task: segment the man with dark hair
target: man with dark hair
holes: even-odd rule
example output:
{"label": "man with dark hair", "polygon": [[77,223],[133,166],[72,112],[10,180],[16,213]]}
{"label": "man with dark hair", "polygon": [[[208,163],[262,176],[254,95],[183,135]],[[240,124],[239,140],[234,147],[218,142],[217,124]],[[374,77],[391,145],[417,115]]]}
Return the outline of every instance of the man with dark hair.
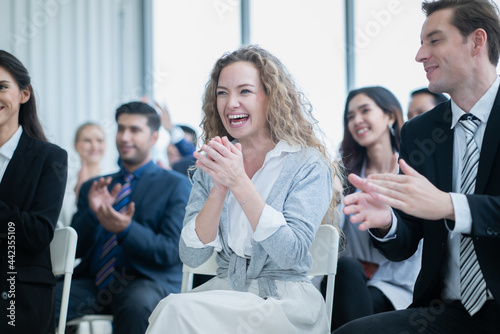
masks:
{"label": "man with dark hair", "polygon": [[408,109],[407,115],[407,119],[409,120],[416,116],[421,114],[432,109],[437,105],[441,103],[445,102],[449,99],[445,95],[441,93],[437,94],[430,91],[426,88],[422,88],[411,92],[411,98]]}
{"label": "man with dark hair", "polygon": [[[78,199],[78,210],[71,221],[78,234],[77,257],[83,260],[76,269],[71,287],[68,314],[68,320],[88,314],[112,314],[114,318],[114,333],[144,333],[147,327],[147,319],[158,302],[170,293],[180,291],[182,276],[182,265],[178,253],[180,233],[191,186],[186,176],[160,168],[151,159],[151,150],[158,137],[159,115],[151,106],[141,102],[132,102],[120,106],[116,112],[117,130],[116,143],[119,154],[120,172],[86,182],[82,185]],[[57,284],[60,292],[62,284]]]}
{"label": "man with dark hair", "polygon": [[498,8],[492,0],[440,0],[432,2],[424,2],[422,6],[427,17],[422,28],[421,37],[422,44],[415,59],[422,63],[432,92],[450,94],[451,101],[443,103],[404,125],[401,133],[400,162],[401,174],[373,174],[365,180],[349,174],[350,183],[363,191],[346,196],[344,214],[350,214],[351,223],[360,223],[359,228],[363,230],[370,229],[373,242],[388,259],[395,261],[406,259],[414,253],[421,239],[423,243],[422,267],[415,285],[413,302],[409,309],[379,314],[356,320],[338,329],[335,333],[500,333],[500,186],[500,92],[500,79],[496,71],[499,56],[500,30]]}

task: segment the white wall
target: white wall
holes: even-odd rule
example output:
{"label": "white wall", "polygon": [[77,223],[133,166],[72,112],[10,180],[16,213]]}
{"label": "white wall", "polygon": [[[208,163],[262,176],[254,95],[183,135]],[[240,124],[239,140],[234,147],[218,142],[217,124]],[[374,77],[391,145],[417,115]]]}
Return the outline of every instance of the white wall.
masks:
{"label": "white wall", "polygon": [[63,147],[68,151],[70,172],[79,169],[79,159],[73,148],[73,139],[76,128],[87,120],[99,123],[105,130],[108,147],[103,166],[106,171],[116,169],[117,154],[114,140],[116,132],[114,113],[116,107],[123,103],[140,98],[149,88],[144,86],[145,78],[151,74],[144,70],[143,43],[143,1],[139,0],[0,0],[0,11],[2,18],[0,22],[0,48],[12,53],[21,60],[30,72],[37,99],[39,116],[49,140]]}

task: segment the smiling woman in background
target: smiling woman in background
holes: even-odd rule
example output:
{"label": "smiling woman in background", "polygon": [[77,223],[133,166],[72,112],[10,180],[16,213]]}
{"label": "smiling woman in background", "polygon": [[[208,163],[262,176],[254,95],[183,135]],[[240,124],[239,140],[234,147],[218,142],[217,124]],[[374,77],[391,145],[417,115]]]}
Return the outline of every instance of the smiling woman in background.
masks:
{"label": "smiling woman in background", "polygon": [[[344,216],[340,207],[340,225],[345,235],[345,252],[341,253],[338,264],[334,296],[335,311],[332,318],[332,329],[337,328],[350,321],[370,314],[405,308],[411,303],[413,287],[420,267],[420,250],[411,258],[402,262],[390,262],[372,244],[368,231],[361,231]],[[344,136],[341,145],[342,162],[348,173],[353,173],[362,177],[377,173],[397,172],[397,153],[399,149],[400,131],[403,121],[401,106],[395,96],[385,88],[377,86],[357,89],[350,92],[345,103],[344,116]],[[344,195],[359,191],[349,183]]]}
{"label": "smiling woman in background", "polygon": [[59,219],[63,225],[67,226],[71,224],[71,219],[77,208],[76,205],[81,185],[86,181],[97,176],[104,174],[101,169],[101,163],[106,149],[105,136],[103,129],[96,123],[88,122],[79,126],[75,134],[74,145],[75,149],[79,156],[80,160],[80,168],[77,173],[76,168],[69,168],[68,179],[63,205]]}
{"label": "smiling woman in background", "polygon": [[54,324],[54,298],[53,289],[55,279],[52,273],[49,245],[53,237],[55,227],[63,199],[66,182],[67,160],[67,153],[57,146],[47,142],[37,116],[35,97],[28,72],[18,59],[4,51],[0,50],[0,292],[0,333],[46,333],[53,332]]}

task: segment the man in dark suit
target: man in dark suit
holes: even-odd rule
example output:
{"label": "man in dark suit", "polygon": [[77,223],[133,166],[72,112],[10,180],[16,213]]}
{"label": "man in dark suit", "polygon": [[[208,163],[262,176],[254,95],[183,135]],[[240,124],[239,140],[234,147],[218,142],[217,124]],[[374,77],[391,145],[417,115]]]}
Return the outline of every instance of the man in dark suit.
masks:
{"label": "man in dark suit", "polygon": [[147,319],[158,302],[170,293],[180,291],[182,276],[181,271],[182,265],[178,255],[178,244],[187,202],[191,187],[189,180],[183,175],[162,169],[151,160],[151,150],[158,137],[160,118],[153,108],[143,102],[132,102],[117,108],[116,119],[118,126],[116,141],[119,157],[120,172],[85,183],[80,190],[77,213],[73,216],[72,225],[78,233],[77,257],[83,258],[81,264],[76,268],[71,288],[68,315],[68,320],[87,314],[111,313],[114,317],[114,333],[144,333],[147,327]]}
{"label": "man in dark suit", "polygon": [[421,35],[422,44],[415,59],[423,64],[429,81],[429,90],[438,93],[447,92],[452,100],[406,123],[402,129],[400,157],[401,174],[379,174],[363,179],[350,174],[349,181],[364,191],[345,197],[345,214],[352,214],[351,222],[360,224],[359,229],[370,229],[372,239],[385,256],[395,261],[407,258],[416,250],[419,241],[423,238],[422,268],[415,285],[413,304],[406,310],[383,313],[353,321],[338,329],[336,333],[500,333],[500,192],[500,96],[499,92],[500,80],[496,72],[500,46],[500,24],[496,5],[490,0],[441,0],[422,4],[427,17]]}

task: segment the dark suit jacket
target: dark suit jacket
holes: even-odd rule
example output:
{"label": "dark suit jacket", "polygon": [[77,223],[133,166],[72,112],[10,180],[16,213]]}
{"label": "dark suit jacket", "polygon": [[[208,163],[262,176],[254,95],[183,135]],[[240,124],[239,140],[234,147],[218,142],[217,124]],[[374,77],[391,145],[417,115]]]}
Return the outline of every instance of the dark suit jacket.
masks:
{"label": "dark suit jacket", "polygon": [[[65,189],[67,176],[67,153],[56,145],[32,139],[23,131],[17,147],[0,184],[0,239],[1,243],[0,278],[0,305],[1,311],[0,332],[4,332],[7,317],[3,316],[8,301],[3,293],[11,291],[11,287],[6,284],[7,272],[17,272],[15,290],[16,316],[16,330],[23,333],[22,325],[34,327],[24,327],[25,333],[31,328],[31,332],[45,333],[46,324],[37,323],[37,316],[31,312],[45,315],[40,321],[48,323],[53,313],[52,286],[56,283],[52,271],[49,247],[61,207]],[[45,290],[48,294],[37,295],[36,288],[45,285]],[[10,267],[9,260],[14,260],[14,271]],[[9,333],[14,333],[14,328],[9,327]],[[16,253],[7,253],[13,249]],[[30,308],[23,304],[30,303]],[[13,247],[15,242],[15,247],[8,249],[8,245]]]}
{"label": "dark suit jacket", "polygon": [[185,156],[183,157],[172,165],[172,169],[178,172],[191,178],[194,174],[195,169],[190,170],[191,167],[195,166],[196,162],[196,157],[195,159],[192,155],[190,156]]}
{"label": "dark suit jacket", "polygon": [[[500,94],[497,94],[486,128],[482,145],[477,177],[475,195],[466,195],[470,207],[473,220],[471,233],[480,266],[487,284],[496,301],[500,303],[500,144]],[[452,191],[452,178],[454,130],[450,129],[452,117],[450,100],[406,123],[402,128],[400,157],[441,190],[447,192]],[[395,261],[403,260],[413,254],[420,239],[424,238],[422,261],[422,268],[415,285],[413,306],[427,306],[434,301],[440,299],[443,286],[442,268],[445,260],[448,232],[444,220],[432,221],[416,218],[397,211],[398,221],[397,238],[386,243],[375,242],[384,255]]]}
{"label": "dark suit jacket", "polygon": [[[182,264],[179,258],[179,251],[178,247],[181,229],[191,188],[191,184],[187,178],[179,173],[165,170],[152,163],[141,175],[131,195],[131,199],[135,204],[135,213],[128,234],[122,239],[118,240],[124,251],[127,263],[133,267],[134,271],[133,276],[137,273],[142,277],[146,277],[161,284],[169,292],[179,292],[182,278]],[[95,241],[103,229],[96,217],[89,208],[88,201],[88,193],[93,180],[90,180],[82,185],[78,201],[78,212],[73,216],[72,224],[79,236],[76,257],[82,257],[82,261],[75,271],[75,277],[88,275],[90,261],[95,248]],[[121,173],[111,174],[112,180],[109,189],[124,178]]]}

